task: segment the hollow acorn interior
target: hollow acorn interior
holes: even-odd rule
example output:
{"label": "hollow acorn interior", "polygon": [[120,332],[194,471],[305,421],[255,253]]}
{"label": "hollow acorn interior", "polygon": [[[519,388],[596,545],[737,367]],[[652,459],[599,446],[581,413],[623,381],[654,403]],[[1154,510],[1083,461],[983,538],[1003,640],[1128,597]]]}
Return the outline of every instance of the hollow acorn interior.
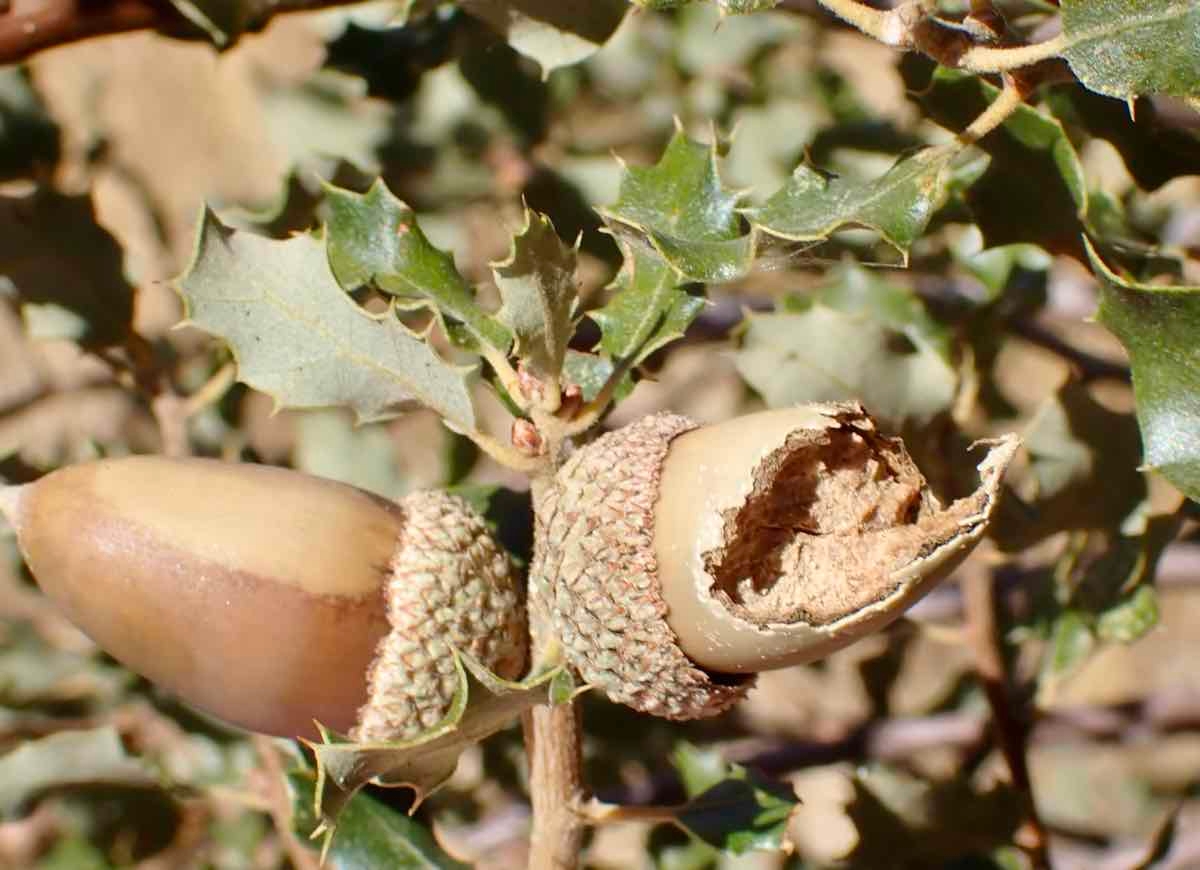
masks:
{"label": "hollow acorn interior", "polygon": [[655,541],[669,623],[688,657],[709,670],[724,673],[752,673],[819,659],[894,620],[960,563],[979,541],[998,499],[1000,481],[1019,443],[1012,437],[997,441],[979,465],[980,485],[975,492],[943,508],[898,438],[883,436],[859,405],[830,404],[763,412],[681,434],[674,438],[663,463],[659,501],[655,510]]}
{"label": "hollow acorn interior", "polygon": [[655,414],[606,434],[572,455],[537,499],[537,548],[530,576],[530,612],[533,631],[553,632],[583,679],[615,701],[655,715],[682,720],[718,715],[745,695],[757,672],[818,659],[888,624],[947,575],[980,539],[997,501],[1000,481],[1018,445],[1015,436],[995,441],[979,466],[981,482],[975,493],[942,509],[898,439],[884,437],[858,403],[829,403],[766,411],[706,426],[670,413]]}

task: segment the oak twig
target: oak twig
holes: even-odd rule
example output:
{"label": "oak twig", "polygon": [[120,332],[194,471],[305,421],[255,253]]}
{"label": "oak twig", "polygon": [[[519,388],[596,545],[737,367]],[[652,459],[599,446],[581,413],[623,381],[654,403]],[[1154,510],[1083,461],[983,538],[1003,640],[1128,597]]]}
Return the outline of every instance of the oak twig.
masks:
{"label": "oak twig", "polygon": [[1065,46],[1065,41],[1061,35],[1048,40],[1028,45],[1007,47],[974,46],[966,50],[959,59],[960,66],[973,72],[982,73],[999,73],[1033,65],[1060,55]]}
{"label": "oak twig", "polygon": [[998,46],[976,44],[968,29],[961,30],[951,28],[927,14],[926,5],[919,0],[910,0],[890,10],[878,10],[864,4],[859,0],[817,0],[824,8],[869,36],[887,45],[921,51],[944,65],[977,73],[996,73],[1012,71],[1058,56],[1065,47],[1065,39],[1061,35],[1046,41],[1028,45]]}
{"label": "oak twig", "polygon": [[159,4],[146,0],[110,0],[101,4],[84,0],[13,0],[6,13],[0,14],[0,64],[8,64],[24,60],[41,50],[95,36],[152,28],[164,23],[172,16],[181,17],[166,3]]}
{"label": "oak twig", "polygon": [[887,45],[906,48],[912,46],[913,29],[924,15],[918,4],[910,1],[889,10],[877,10],[857,0],[817,0],[821,5],[838,17],[857,28],[867,35]]}
{"label": "oak twig", "polygon": [[585,821],[580,810],[587,795],[582,772],[582,734],[578,703],[572,701],[556,705],[536,707],[524,714],[523,721],[533,815],[528,870],[573,870],[578,866],[585,830]]}
{"label": "oak twig", "polygon": [[1081,380],[1085,383],[1103,380],[1111,380],[1127,383],[1131,382],[1131,372],[1128,366],[1103,358],[1073,345],[1057,335],[1050,329],[1032,320],[1021,320],[1008,324],[1011,333],[1037,346],[1060,356],[1077,370]]}
{"label": "oak twig", "polygon": [[581,407],[574,417],[567,421],[563,427],[563,434],[567,437],[574,437],[584,433],[599,421],[613,400],[622,381],[631,369],[630,358],[617,361],[609,376],[593,399]]}
{"label": "oak twig", "polygon": [[186,411],[189,416],[194,416],[210,406],[220,401],[236,380],[237,370],[236,364],[232,362],[227,362],[214,373],[209,378],[202,386],[190,394],[186,400]]}
{"label": "oak twig", "polygon": [[999,127],[1024,103],[1026,90],[1011,77],[1005,75],[1004,86],[1001,92],[991,104],[963,130],[955,137],[960,144],[974,144]]}
{"label": "oak twig", "polygon": [[476,430],[461,432],[482,451],[498,463],[508,468],[518,471],[531,474],[535,473],[542,469],[546,461],[541,457],[531,457],[487,434]]}
{"label": "oak twig", "polygon": [[[523,714],[522,721],[529,774],[528,784],[532,807],[532,821],[528,864],[529,870],[575,870],[578,865],[587,823],[581,809],[590,794],[584,778],[582,759],[582,724],[578,701],[570,700],[559,704],[535,707]],[[561,641],[551,627],[535,579],[531,577],[529,588],[529,620],[534,668],[550,667],[562,661]],[[535,512],[546,502],[546,488],[555,485],[550,472],[534,475],[530,482]],[[566,445],[560,441],[547,444],[549,458],[559,458]],[[535,547],[546,546],[539,533],[535,538]]]}
{"label": "oak twig", "polygon": [[[7,10],[0,13],[0,66],[20,62],[40,51],[94,37],[151,29],[176,37],[205,38],[204,32],[180,13],[168,0],[11,0]],[[352,3],[361,0],[264,0],[249,9],[243,28],[248,32],[260,30],[277,14],[295,11],[313,10]]]}
{"label": "oak twig", "polygon": [[583,805],[582,812],[592,826],[632,822],[667,823],[676,824],[678,815],[683,807],[678,805],[631,805],[606,803],[593,798]]}

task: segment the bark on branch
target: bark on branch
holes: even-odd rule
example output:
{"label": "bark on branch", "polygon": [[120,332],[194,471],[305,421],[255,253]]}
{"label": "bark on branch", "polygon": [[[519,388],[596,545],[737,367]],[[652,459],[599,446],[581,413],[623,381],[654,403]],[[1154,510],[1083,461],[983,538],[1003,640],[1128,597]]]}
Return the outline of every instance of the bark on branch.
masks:
{"label": "bark on branch", "polygon": [[27,0],[10,0],[6,7],[0,8],[0,65],[22,61],[40,50],[94,36],[156,27],[174,17],[184,21],[169,5],[156,3],[150,0]]}
{"label": "bark on branch", "polygon": [[[151,29],[179,38],[204,39],[208,37],[203,29],[190,21],[168,0],[0,0],[0,65],[22,62],[39,51],[93,37],[147,29]],[[260,31],[276,14],[350,4],[359,0],[260,0],[246,4],[241,32]]]}

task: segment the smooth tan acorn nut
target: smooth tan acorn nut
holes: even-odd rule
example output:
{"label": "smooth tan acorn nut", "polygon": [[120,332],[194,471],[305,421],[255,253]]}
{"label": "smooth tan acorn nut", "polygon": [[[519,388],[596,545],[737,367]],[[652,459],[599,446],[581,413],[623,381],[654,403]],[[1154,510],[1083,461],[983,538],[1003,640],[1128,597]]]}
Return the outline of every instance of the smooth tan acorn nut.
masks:
{"label": "smooth tan acorn nut", "polygon": [[531,571],[531,624],[536,632],[560,637],[567,657],[587,682],[603,689],[612,700],[667,718],[689,719],[718,714],[748,692],[755,672],[818,659],[889,623],[946,576],[979,541],[995,503],[1000,479],[1018,445],[1015,438],[1000,440],[980,465],[981,487],[943,510],[898,439],[882,436],[858,404],[820,404],[753,414],[706,428],[678,415],[657,414],[601,437],[572,456],[539,498],[538,557]]}
{"label": "smooth tan acorn nut", "polygon": [[504,550],[492,539],[480,517],[462,499],[440,492],[417,492],[395,503],[346,485],[272,467],[194,459],[135,457],[68,466],[24,487],[0,491],[0,510],[12,521],[28,565],[44,591],[72,621],[115,658],[204,711],[247,729],[285,736],[315,735],[314,720],[364,741],[408,738],[437,723],[446,712],[457,684],[450,644],[471,654],[503,677],[518,677],[526,660],[527,634],[523,597]]}

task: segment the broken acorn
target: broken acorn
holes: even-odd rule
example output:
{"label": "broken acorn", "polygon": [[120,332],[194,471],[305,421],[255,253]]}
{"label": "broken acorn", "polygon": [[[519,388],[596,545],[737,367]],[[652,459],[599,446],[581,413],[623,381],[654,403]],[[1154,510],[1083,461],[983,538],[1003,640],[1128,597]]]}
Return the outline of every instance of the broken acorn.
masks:
{"label": "broken acorn", "polygon": [[418,492],[395,503],[339,483],[271,467],[149,457],[110,459],[63,468],[25,486],[0,489],[0,509],[11,521],[30,569],[45,592],[78,626],[114,657],[202,710],[245,728],[287,736],[314,735],[314,719],[361,742],[411,739],[438,723],[448,710],[459,680],[451,647],[467,652],[501,677],[514,680],[525,671],[530,631],[610,700],[675,720],[717,715],[747,693],[755,673],[821,658],[894,620],[961,562],[983,534],[1018,442],[1012,437],[995,441],[979,466],[981,485],[972,495],[942,506],[897,438],[883,436],[860,405],[848,403],[811,405],[752,414],[707,427],[675,414],[656,414],[600,437],[571,455],[553,477],[535,481],[535,548],[527,601],[508,556],[467,502],[443,492]]}

